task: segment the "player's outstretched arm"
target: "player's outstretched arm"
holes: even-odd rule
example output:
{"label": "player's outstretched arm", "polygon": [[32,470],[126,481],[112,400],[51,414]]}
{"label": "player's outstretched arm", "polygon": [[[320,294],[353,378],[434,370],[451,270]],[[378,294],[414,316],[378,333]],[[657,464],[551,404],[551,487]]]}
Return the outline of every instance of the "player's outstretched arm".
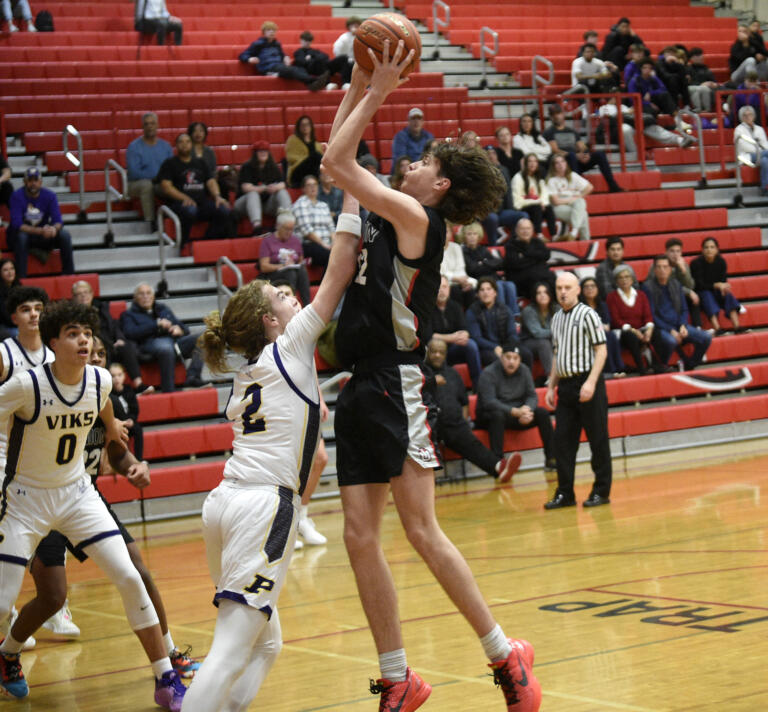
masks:
{"label": "player's outstretched arm", "polygon": [[114,471],[126,477],[137,488],[142,489],[150,484],[151,480],[149,466],[146,461],[139,461],[131,451],[121,443],[110,441],[107,445],[106,452],[110,465]]}
{"label": "player's outstretched arm", "polygon": [[312,304],[314,310],[326,324],[331,318],[340,300],[357,269],[358,247],[361,230],[358,201],[345,191],[342,212],[339,217],[327,268]]}

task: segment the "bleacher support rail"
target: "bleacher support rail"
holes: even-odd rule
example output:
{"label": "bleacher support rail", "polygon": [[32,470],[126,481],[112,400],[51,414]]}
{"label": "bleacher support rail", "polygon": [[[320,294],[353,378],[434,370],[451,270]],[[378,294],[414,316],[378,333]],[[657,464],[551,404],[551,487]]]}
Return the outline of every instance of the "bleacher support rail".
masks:
{"label": "bleacher support rail", "polygon": [[[532,75],[533,89],[535,94],[539,95],[539,85],[547,86],[552,84],[554,82],[555,72],[553,63],[548,59],[540,55],[535,55],[532,59]],[[537,71],[537,64],[543,64],[549,69],[549,78],[547,79],[539,75]]]}
{"label": "bleacher support rail", "polygon": [[[168,285],[166,278],[166,247],[173,247],[180,245],[182,233],[181,224],[177,215],[167,205],[161,205],[157,210],[157,230],[159,250],[160,272],[160,279],[155,290],[157,298],[166,298],[169,296]],[[174,226],[175,240],[164,231],[164,217],[170,218]]]}
{"label": "bleacher support rail", "polygon": [[[497,32],[486,26],[480,28],[480,48],[482,65],[482,76],[479,88],[484,90],[488,85],[486,75],[487,71],[486,60],[486,56],[494,57],[498,54],[499,48],[499,37]],[[487,46],[485,36],[490,36],[493,41],[493,48]]]}
{"label": "bleacher support rail", "polygon": [[[437,60],[440,56],[438,45],[439,39],[439,29],[447,28],[450,24],[450,7],[442,0],[434,0],[432,7],[433,13],[433,31],[434,49],[432,55],[432,59]],[[443,9],[445,19],[438,17],[438,9]]]}
{"label": "bleacher support rail", "polygon": [[707,187],[706,167],[704,146],[701,117],[696,113],[691,110],[683,108],[678,113],[675,120],[678,130],[682,131],[681,126],[682,117],[688,117],[692,119],[696,127],[696,132],[699,154],[699,158],[701,177],[698,183],[698,187],[703,188]]}
{"label": "bleacher support rail", "polygon": [[[68,124],[62,132],[62,137],[63,151],[67,159],[78,169],[79,179],[79,203],[78,222],[85,222],[87,218],[85,207],[85,191],[84,186],[85,182],[83,161],[84,161],[82,136],[78,130],[72,125]],[[70,135],[74,137],[77,143],[77,156],[68,150],[68,138]]]}
{"label": "bleacher support rail", "polygon": [[[112,201],[126,199],[128,193],[127,180],[127,171],[118,162],[113,159],[108,159],[105,165],[104,171],[105,189],[105,207],[106,213],[107,231],[104,236],[105,246],[110,248],[114,246],[115,242],[112,227]],[[110,168],[114,168],[120,176],[121,180],[121,191],[119,191],[111,185],[111,179]]]}
{"label": "bleacher support rail", "polygon": [[221,256],[217,259],[215,269],[216,273],[217,295],[217,304],[220,314],[223,314],[225,308],[228,300],[232,297],[233,291],[223,283],[223,266],[229,268],[235,276],[237,281],[237,289],[243,286],[243,277],[242,272],[236,264],[226,256]]}

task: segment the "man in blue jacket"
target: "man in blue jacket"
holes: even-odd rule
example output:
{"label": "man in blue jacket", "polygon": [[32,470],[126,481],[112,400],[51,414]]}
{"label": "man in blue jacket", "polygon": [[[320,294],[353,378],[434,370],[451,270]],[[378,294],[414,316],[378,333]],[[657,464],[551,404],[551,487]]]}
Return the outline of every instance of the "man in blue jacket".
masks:
{"label": "man in blue jacket", "polygon": [[239,60],[244,63],[254,65],[259,75],[266,75],[275,74],[281,78],[301,81],[312,91],[317,91],[325,87],[330,74],[327,70],[318,76],[311,75],[303,67],[287,64],[290,60],[286,57],[281,45],[276,38],[278,27],[275,22],[267,21],[262,24],[262,36],[239,55]]}
{"label": "man in blue jacket", "polygon": [[56,248],[60,250],[63,274],[74,274],[74,268],[71,236],[64,228],[58,201],[55,192],[42,187],[42,176],[38,167],[28,167],[25,173],[23,186],[12,193],[10,200],[10,223],[7,235],[8,246],[15,252],[16,271],[18,278],[27,277],[28,256],[31,249],[42,261],[46,261],[49,253]]}
{"label": "man in blue jacket", "polygon": [[406,156],[410,158],[412,162],[419,161],[426,146],[434,137],[432,133],[423,128],[424,120],[424,114],[420,108],[414,107],[408,112],[408,125],[395,134],[392,144],[392,174],[399,159]]}
{"label": "man in blue jacket", "polygon": [[129,309],[120,316],[120,323],[126,337],[137,343],[141,354],[154,358],[159,365],[161,377],[161,387],[163,392],[175,391],[174,374],[177,355],[182,359],[191,357],[185,382],[185,387],[199,387],[205,384],[201,378],[202,360],[196,345],[197,335],[190,334],[188,327],[176,317],[172,310],[164,304],[156,302],[153,288],[148,283],[140,283],[134,291],[134,299]]}

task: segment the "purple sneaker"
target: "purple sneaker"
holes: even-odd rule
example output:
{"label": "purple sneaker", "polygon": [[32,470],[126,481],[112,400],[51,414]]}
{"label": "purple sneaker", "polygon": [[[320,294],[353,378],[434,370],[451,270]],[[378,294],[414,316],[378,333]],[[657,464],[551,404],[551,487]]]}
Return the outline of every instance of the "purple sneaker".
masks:
{"label": "purple sneaker", "polygon": [[179,675],[176,671],[172,670],[164,673],[160,679],[156,679],[155,684],[155,694],[154,698],[157,705],[171,712],[180,712],[184,696],[187,688],[183,684]]}

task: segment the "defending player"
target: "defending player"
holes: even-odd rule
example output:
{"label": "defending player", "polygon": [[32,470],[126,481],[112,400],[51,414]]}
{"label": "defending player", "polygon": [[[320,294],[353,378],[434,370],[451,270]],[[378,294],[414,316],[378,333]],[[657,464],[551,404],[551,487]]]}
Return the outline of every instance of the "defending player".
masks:
{"label": "defending player", "polygon": [[380,543],[380,524],[390,488],[408,539],[478,636],[511,712],[537,712],[542,691],[531,671],[534,650],[527,641],[508,639],[494,619],[463,556],[438,526],[434,508],[434,469],[441,465],[430,437],[430,404],[422,394],[425,330],[438,293],[446,220],[461,224],[483,217],[497,204],[506,188],[502,176],[478,149],[466,149],[447,142],[438,144],[431,155],[411,164],[398,192],[385,187],[355,161],[356,149],[364,131],[386,97],[401,83],[400,73],[412,57],[410,52],[401,63],[404,45],[401,41],[392,60],[378,61],[371,51],[374,73],[368,77],[357,66],[334,123],[335,137],[324,154],[323,165],[341,189],[352,192],[369,212],[357,274],[345,297],[336,334],[337,352],[346,365],[352,365],[355,373],[340,394],[335,417],[338,473],[345,519],[344,537],[359,593],[378,651],[382,678],[370,690],[380,696],[380,709],[416,710],[427,699],[432,689],[408,667],[403,644],[394,583]]}
{"label": "defending player", "polygon": [[[36,585],[36,596],[25,604],[11,630],[15,639],[22,640],[34,633],[52,614],[61,617],[64,610],[67,591],[65,563],[66,549],[69,548],[75,558],[82,563],[89,556],[81,547],[73,547],[59,531],[51,531],[40,543],[30,564],[30,570]],[[84,453],[85,469],[98,493],[97,480],[104,450],[113,469],[124,476],[135,486],[140,489],[150,485],[150,473],[148,463],[139,461],[123,444],[112,441],[107,445],[106,428],[101,418],[97,419],[87,437]],[[186,653],[176,648],[169,631],[162,598],[133,538],[107,502],[99,492],[126,545],[133,564],[139,573],[158,616],[164,643],[173,667],[181,677],[191,678],[200,665]],[[94,336],[90,365],[106,368],[107,362],[106,348],[98,336]],[[111,402],[105,404],[106,410],[111,411]]]}
{"label": "defending player", "polygon": [[320,423],[319,393],[314,362],[315,341],[330,318],[355,270],[360,228],[357,202],[346,196],[326,271],[314,301],[305,308],[267,282],[255,280],[237,291],[221,316],[215,311],[206,320],[207,328],[199,340],[210,369],[220,372],[227,370],[225,354],[227,348],[244,355],[248,361],[236,375],[226,412],[234,427],[233,454],[226,463],[223,482],[208,495],[203,507],[203,523],[209,569],[216,587],[214,602],[219,606],[212,648],[190,686],[182,708],[186,712],[201,712],[246,710],[280,651],[282,640],[276,605],[294,548],[300,503],[317,445]]}
{"label": "defending player", "polygon": [[[129,622],[150,660],[155,678],[155,702],[167,710],[179,711],[186,690],[166,654],[156,612],[112,518],[84,470],[83,453],[87,436],[97,417],[101,416],[110,439],[120,440],[120,428],[106,405],[112,382],[108,371],[88,365],[92,344],[92,335],[99,325],[96,310],[64,300],[47,306],[40,320],[41,340],[55,352],[55,361],[20,373],[0,388],[0,413],[12,419],[9,431],[5,481],[0,506],[0,620],[7,615],[21,588],[25,567],[40,540],[54,528],[86,552],[119,589]],[[30,693],[21,669],[20,654],[23,644],[11,634],[0,645],[0,691],[18,699]]]}

